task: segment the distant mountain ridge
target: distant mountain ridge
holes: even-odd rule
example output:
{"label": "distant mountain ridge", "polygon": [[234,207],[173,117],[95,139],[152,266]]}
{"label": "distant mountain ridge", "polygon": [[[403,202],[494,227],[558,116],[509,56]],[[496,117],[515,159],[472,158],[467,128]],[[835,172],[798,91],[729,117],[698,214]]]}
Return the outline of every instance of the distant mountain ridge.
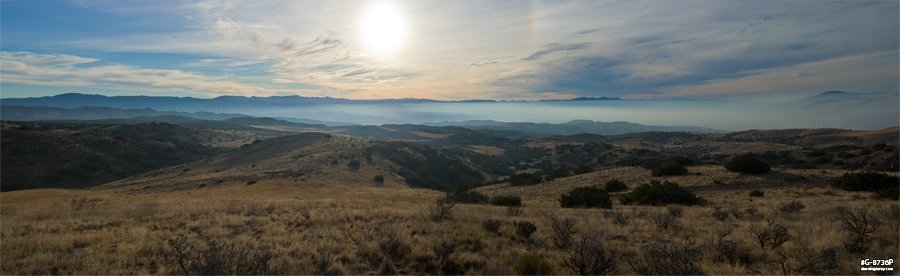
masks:
{"label": "distant mountain ridge", "polygon": [[528,101],[524,100],[490,100],[478,99],[456,100],[440,100],[413,98],[356,100],[343,98],[321,97],[310,97],[293,95],[289,96],[250,97],[240,96],[221,96],[209,99],[188,97],[154,96],[108,96],[93,94],[65,93],[52,96],[21,98],[10,98],[0,99],[3,105],[36,106],[67,108],[74,108],[88,106],[100,106],[132,109],[137,108],[151,108],[159,110],[191,110],[201,108],[213,108],[237,105],[280,106],[288,106],[326,104],[355,104],[378,103],[442,103],[462,102],[467,103],[490,102],[534,102],[583,101],[601,101],[624,100],[620,98],[608,97],[580,97],[568,99],[556,99]]}

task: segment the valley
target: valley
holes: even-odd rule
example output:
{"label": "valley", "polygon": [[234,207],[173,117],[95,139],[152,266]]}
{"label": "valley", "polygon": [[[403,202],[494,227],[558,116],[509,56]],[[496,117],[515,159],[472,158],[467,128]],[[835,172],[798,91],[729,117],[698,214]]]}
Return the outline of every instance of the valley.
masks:
{"label": "valley", "polygon": [[[698,274],[855,273],[858,264],[843,261],[862,254],[896,257],[900,211],[896,199],[884,199],[881,193],[839,190],[834,182],[851,172],[871,171],[897,179],[898,128],[869,131],[826,129],[755,130],[736,132],[638,132],[615,135],[583,134],[546,134],[420,125],[336,126],[297,123],[269,118],[240,117],[214,121],[170,116],[102,120],[3,122],[3,187],[14,191],[0,193],[0,261],[2,271],[23,274],[529,274],[541,273]],[[651,186],[669,183],[699,197],[701,203],[633,203],[633,195]],[[561,198],[587,186],[609,191],[610,208],[560,208]],[[734,172],[726,164],[747,152],[772,169],[762,174]],[[847,228],[846,214],[863,217],[875,223],[865,236],[864,250],[847,243],[859,238]],[[770,245],[756,234],[774,229],[785,229],[783,241]],[[605,259],[603,264],[579,263],[586,257]],[[611,190],[609,182],[623,183],[621,190]],[[504,203],[500,198],[515,198],[519,203]],[[145,158],[126,154],[147,153]],[[684,170],[661,170],[673,166]]]}

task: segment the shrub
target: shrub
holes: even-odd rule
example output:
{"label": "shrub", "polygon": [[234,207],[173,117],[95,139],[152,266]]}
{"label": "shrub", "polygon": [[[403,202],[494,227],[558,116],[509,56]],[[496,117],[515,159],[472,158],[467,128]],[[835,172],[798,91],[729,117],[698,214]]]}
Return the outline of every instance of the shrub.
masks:
{"label": "shrub", "polygon": [[682,175],[687,173],[688,171],[683,165],[673,162],[665,162],[660,165],[651,171],[652,176],[659,176],[678,175]]}
{"label": "shrub", "polygon": [[705,200],[697,196],[692,192],[682,187],[676,183],[667,181],[661,182],[654,180],[647,184],[643,184],[633,189],[631,193],[622,198],[622,202],[628,204],[651,205],[679,204],[688,205],[700,205],[705,204]]}
{"label": "shrub", "polygon": [[610,193],[618,192],[620,191],[624,191],[628,189],[627,185],[623,182],[618,180],[611,180],[605,183],[604,190],[605,190]]}
{"label": "shrub", "polygon": [[519,206],[507,206],[506,209],[508,215],[511,216],[519,216],[523,214],[523,208]]}
{"label": "shrub", "polygon": [[459,192],[454,192],[449,195],[450,200],[458,203],[471,204],[480,204],[487,203],[490,199],[485,195],[476,191],[457,191]]}
{"label": "shrub", "polygon": [[187,236],[177,236],[167,240],[167,248],[162,249],[161,255],[168,261],[172,260],[174,270],[165,273],[168,274],[193,274],[210,275],[215,274],[219,275],[234,274],[246,275],[253,274],[280,274],[274,264],[276,253],[267,247],[257,247],[252,244],[227,241],[223,242],[213,241],[201,237],[201,242],[206,246],[198,246],[190,241]]}
{"label": "shrub", "polygon": [[608,209],[612,207],[612,204],[608,193],[602,189],[591,187],[579,187],[561,196],[559,200],[561,207],[566,208],[604,208]]}
{"label": "shrub", "polygon": [[751,190],[749,194],[750,197],[764,197],[764,192],[760,190]]}
{"label": "shrub", "polygon": [[701,268],[700,262],[702,258],[702,251],[698,248],[687,246],[680,246],[674,245],[670,242],[658,242],[642,246],[640,254],[636,258],[628,259],[628,263],[637,274],[648,275],[700,275],[704,274]]}
{"label": "shrub", "polygon": [[491,198],[490,202],[492,205],[499,206],[522,206],[522,200],[519,196],[507,195],[499,195],[501,196],[496,196],[492,198]]}
{"label": "shrub", "polygon": [[724,221],[728,219],[729,213],[729,212],[724,210],[719,207],[715,207],[713,211],[711,212],[711,216],[715,218],[720,221]]}
{"label": "shrub", "polygon": [[728,170],[733,172],[737,172],[745,174],[760,174],[769,172],[771,169],[769,165],[752,153],[747,153],[734,156],[723,165]]}
{"label": "shrub", "polygon": [[856,173],[846,173],[840,177],[832,179],[831,186],[840,189],[850,191],[858,191],[875,192],[877,196],[883,198],[900,199],[900,180],[898,177],[874,172],[858,172]]}
{"label": "shrub", "polygon": [[622,225],[627,225],[630,219],[630,216],[626,215],[621,211],[617,211],[613,217],[613,221],[615,224]]}
{"label": "shrub", "polygon": [[437,200],[436,201],[434,206],[431,211],[431,215],[434,220],[439,221],[447,218],[451,215],[451,211],[453,207],[457,204],[451,200],[450,197],[444,197]]}
{"label": "shrub", "polygon": [[855,209],[839,208],[834,215],[835,219],[841,222],[841,227],[849,233],[845,246],[850,252],[861,253],[868,251],[871,236],[881,225],[875,211],[865,208]]}
{"label": "shrub", "polygon": [[761,249],[774,249],[780,246],[784,243],[793,238],[786,227],[776,223],[770,219],[766,227],[755,226],[751,226],[750,233],[760,246]]}
{"label": "shrub", "polygon": [[565,252],[563,265],[568,268],[574,273],[581,275],[600,275],[613,273],[616,269],[616,252],[605,248],[601,237],[595,232],[590,232],[576,238],[571,245]]}
{"label": "shrub", "polygon": [[493,233],[498,233],[502,224],[499,220],[495,219],[488,219],[482,222],[482,227],[487,231]]}
{"label": "shrub", "polygon": [[383,175],[377,175],[373,177],[373,180],[374,182],[379,184],[383,184],[385,179]]}
{"label": "shrub", "polygon": [[348,167],[354,169],[358,169],[360,166],[361,165],[359,161],[354,159],[355,160],[351,160],[348,164]]}
{"label": "shrub", "polygon": [[571,244],[573,239],[573,235],[577,233],[577,231],[575,228],[576,221],[571,218],[560,218],[551,215],[549,218],[551,228],[554,234],[552,238],[554,244],[560,249],[564,249],[568,248]]}
{"label": "shrub", "polygon": [[801,210],[805,208],[805,205],[801,202],[796,200],[789,203],[783,204],[779,206],[779,210],[782,212],[796,213],[801,211]]}
{"label": "shrub", "polygon": [[658,228],[666,230],[670,229],[677,230],[682,228],[681,222],[678,222],[678,217],[673,214],[669,212],[660,212],[655,214],[652,218],[653,221]]}
{"label": "shrub", "polygon": [[527,221],[523,221],[519,222],[517,220],[514,224],[516,232],[516,234],[524,238],[530,238],[530,237],[533,233],[537,231],[537,226],[532,223]]}
{"label": "shrub", "polygon": [[553,266],[547,261],[540,256],[536,254],[532,253],[526,253],[520,256],[513,267],[513,269],[517,274],[522,275],[551,275],[553,272]]}

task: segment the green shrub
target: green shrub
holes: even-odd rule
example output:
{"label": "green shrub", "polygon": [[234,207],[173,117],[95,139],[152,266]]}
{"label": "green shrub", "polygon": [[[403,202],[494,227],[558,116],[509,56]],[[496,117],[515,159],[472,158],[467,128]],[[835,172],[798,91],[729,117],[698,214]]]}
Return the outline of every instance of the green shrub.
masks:
{"label": "green shrub", "polygon": [[762,197],[764,196],[764,192],[760,190],[752,190],[751,192],[750,190],[749,196],[754,197]]}
{"label": "green shrub", "polygon": [[653,205],[677,204],[690,205],[703,205],[706,201],[702,198],[698,197],[692,192],[682,187],[676,183],[667,181],[661,182],[654,180],[647,184],[643,184],[633,189],[631,193],[622,198],[622,202],[626,204]]}
{"label": "green shrub", "polygon": [[652,176],[681,175],[686,174],[688,171],[683,165],[673,162],[665,162],[652,170]]}
{"label": "green shrub", "polygon": [[872,172],[857,172],[855,173],[846,173],[840,177],[832,179],[831,186],[840,189],[850,191],[858,191],[875,192],[878,197],[896,199],[900,198],[900,180],[895,176]]}
{"label": "green shrub", "polygon": [[515,196],[509,195],[511,196],[499,195],[501,196],[496,196],[492,198],[491,198],[490,202],[492,205],[499,206],[522,206],[522,202],[521,197],[517,196]]}
{"label": "green shrub", "polygon": [[380,184],[384,184],[383,183],[385,179],[383,175],[377,175],[373,177],[373,181]]}
{"label": "green shrub", "polygon": [[760,174],[769,172],[771,169],[769,165],[752,153],[747,153],[734,156],[723,165],[728,170],[733,172],[737,172],[745,174]]}
{"label": "green shrub", "polygon": [[561,207],[566,208],[603,208],[610,209],[612,206],[608,192],[602,189],[591,187],[579,187],[561,196],[559,200]]}
{"label": "green shrub", "polygon": [[517,274],[522,275],[551,275],[553,272],[553,266],[547,261],[540,256],[536,254],[532,253],[526,253],[520,256],[513,267],[513,269]]}
{"label": "green shrub", "polygon": [[469,204],[481,204],[489,202],[489,198],[485,195],[476,191],[457,191],[459,192],[454,192],[448,195],[451,200],[458,203]]}
{"label": "green shrub", "polygon": [[627,185],[625,183],[618,180],[611,180],[607,182],[606,183],[604,189],[605,190],[610,193],[615,192],[624,191],[628,189]]}

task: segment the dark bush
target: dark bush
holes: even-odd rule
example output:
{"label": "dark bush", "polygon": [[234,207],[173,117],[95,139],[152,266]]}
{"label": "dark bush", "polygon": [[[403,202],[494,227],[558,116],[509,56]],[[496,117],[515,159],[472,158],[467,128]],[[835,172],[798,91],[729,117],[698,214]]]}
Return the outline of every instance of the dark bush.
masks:
{"label": "dark bush", "polygon": [[553,272],[553,266],[547,261],[540,256],[536,254],[532,253],[526,253],[521,255],[513,267],[513,269],[517,274],[522,275],[551,275]]}
{"label": "dark bush", "polygon": [[354,159],[355,160],[351,160],[348,164],[348,168],[349,167],[353,169],[358,169],[360,166],[361,165],[359,161]]}
{"label": "dark bush", "polygon": [[579,187],[562,196],[559,200],[561,207],[566,208],[604,208],[608,209],[612,207],[612,204],[608,193],[602,189],[591,187]]}
{"label": "dark bush", "polygon": [[483,204],[488,202],[489,198],[485,195],[479,192],[475,191],[460,191],[449,194],[449,198],[453,201],[458,203],[469,204]]}
{"label": "dark bush", "polygon": [[750,197],[762,197],[764,196],[764,192],[760,190],[752,190],[749,194]]}
{"label": "dark bush", "polygon": [[496,219],[488,219],[484,221],[483,220],[482,227],[487,231],[493,233],[498,233],[501,226],[502,225],[500,221]]}
{"label": "dark bush", "polygon": [[519,196],[515,196],[509,195],[510,196],[503,195],[499,195],[501,196],[496,196],[491,199],[490,202],[492,205],[499,206],[522,206],[522,200]]}
{"label": "dark bush", "polygon": [[688,170],[682,165],[677,163],[671,162],[665,162],[660,165],[651,171],[652,176],[658,176],[679,175],[687,174]]}
{"label": "dark bush", "polygon": [[516,232],[516,234],[524,238],[530,238],[533,233],[537,231],[537,227],[533,223],[526,221],[515,221],[514,224]]}
{"label": "dark bush", "polygon": [[737,172],[745,174],[760,174],[769,172],[771,169],[769,165],[752,153],[747,153],[734,156],[724,164],[725,168],[730,171]]}
{"label": "dark bush", "polygon": [[698,197],[692,192],[680,186],[676,183],[667,181],[663,182],[654,180],[647,184],[643,184],[633,189],[631,193],[622,198],[622,202],[626,204],[653,205],[677,204],[690,205],[703,205],[706,201],[702,198]]}
{"label": "dark bush", "polygon": [[878,197],[896,199],[900,198],[900,180],[898,177],[874,172],[857,172],[855,173],[846,173],[840,177],[832,179],[831,186],[840,189],[850,191],[858,191],[875,192]]}
{"label": "dark bush", "polygon": [[538,184],[542,181],[541,176],[529,173],[522,173],[520,174],[514,175],[508,178],[510,185],[514,186],[518,186],[533,185]]}
{"label": "dark bush", "polygon": [[611,193],[615,192],[624,191],[628,189],[627,185],[625,183],[618,180],[611,180],[605,183],[604,189],[608,192]]}
{"label": "dark bush", "polygon": [[385,179],[383,175],[377,175],[373,177],[373,181],[379,184],[383,184],[383,183]]}

